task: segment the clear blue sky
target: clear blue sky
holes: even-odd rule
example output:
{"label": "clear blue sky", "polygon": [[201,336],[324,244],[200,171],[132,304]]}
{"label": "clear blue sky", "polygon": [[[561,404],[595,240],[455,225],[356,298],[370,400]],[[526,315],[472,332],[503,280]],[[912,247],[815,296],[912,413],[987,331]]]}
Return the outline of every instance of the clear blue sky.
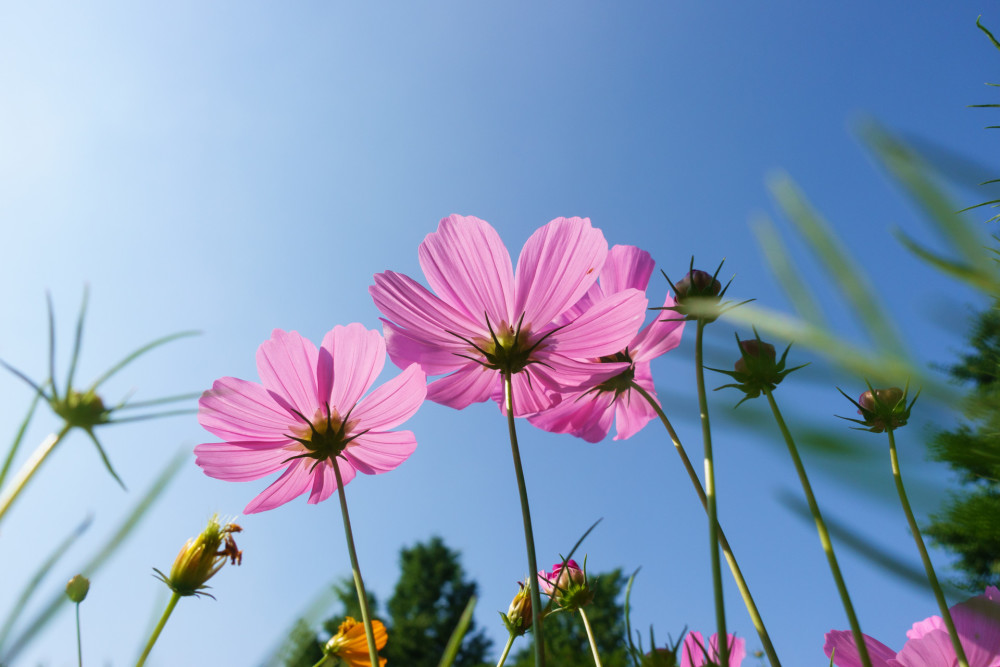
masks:
{"label": "clear blue sky", "polygon": [[[969,294],[930,274],[890,237],[893,225],[933,242],[913,208],[886,181],[851,131],[860,117],[872,115],[901,133],[990,164],[995,138],[981,127],[997,120],[965,105],[996,100],[999,55],[975,27],[976,15],[1000,30],[1000,17],[988,3],[799,3],[601,2],[323,2],[25,3],[0,6],[0,356],[38,379],[45,373],[45,290],[51,290],[59,319],[59,362],[67,364],[74,315],[85,283],[93,293],[79,377],[86,382],[134,347],[168,332],[195,328],[204,334],[157,350],[106,385],[109,402],[135,390],[136,400],[205,389],[220,375],[256,379],[253,353],[273,328],[295,329],[317,342],[336,323],[379,324],[367,288],[375,273],[389,269],[419,277],[417,245],[449,213],[476,215],[495,224],[514,256],[534,229],[556,216],[588,216],[612,243],[640,245],[674,276],[683,273],[692,254],[707,267],[726,257],[735,296],[784,310],[789,306],[764,264],[748,222],[760,212],[779,217],[763,182],[773,168],[789,171],[870,271],[912,347],[925,362],[948,363],[959,348]],[[687,627],[709,633],[713,622],[704,516],[663,433],[655,423],[630,441],[594,444],[537,432],[524,423],[520,432],[541,562],[554,562],[596,518],[604,520],[584,545],[591,570],[643,568],[635,589],[633,623],[664,638]],[[504,634],[494,611],[505,608],[526,570],[516,490],[503,419],[493,404],[455,411],[429,403],[408,424],[420,441],[413,458],[391,474],[358,478],[347,487],[363,571],[370,588],[385,600],[396,578],[398,549],[437,534],[458,551],[482,592],[476,618],[500,644]],[[320,588],[350,572],[337,503],[307,506],[303,500],[244,520],[244,566],[225,571],[212,583],[218,600],[183,600],[148,664],[255,665]],[[783,507],[779,494],[799,491],[781,442],[720,425],[716,436],[721,518],[786,665],[822,664],[823,631],[847,626],[813,528]],[[86,439],[75,434],[55,455],[5,522],[0,540],[0,616],[12,605],[12,573],[26,572],[89,512],[95,525],[44,584],[60,588],[175,452],[212,439],[191,416],[106,429],[102,438],[129,491],[116,487]],[[168,568],[178,548],[214,511],[234,515],[264,486],[209,480],[192,457],[144,526],[96,579],[82,613],[88,664],[130,665],[165,597],[150,568]],[[912,562],[917,558],[892,492],[882,438],[842,429],[843,440],[869,456],[842,460],[806,455],[825,511]],[[898,649],[911,623],[935,612],[931,594],[899,583],[842,548],[843,567],[865,631]],[[700,448],[693,397],[692,348],[689,341],[652,367],[665,404],[693,454]],[[825,427],[851,410],[818,369],[777,394],[789,409]],[[923,464],[921,419],[901,434],[904,466],[922,479],[917,509],[930,512],[943,497],[946,472]],[[75,659],[69,607],[20,664],[70,665]],[[0,374],[0,434],[13,434],[31,395],[16,379]],[[730,627],[759,645],[735,590],[727,589]],[[712,415],[728,415],[737,395],[713,394]],[[42,413],[28,435],[33,446],[56,424]],[[854,333],[842,305],[823,305],[846,334]],[[811,281],[822,279],[800,244],[791,242]],[[712,342],[729,347],[733,327],[715,324]],[[649,300],[660,303],[666,286],[655,278]],[[969,184],[998,174],[974,171],[961,175]],[[962,190],[965,205],[987,198],[983,192]]]}

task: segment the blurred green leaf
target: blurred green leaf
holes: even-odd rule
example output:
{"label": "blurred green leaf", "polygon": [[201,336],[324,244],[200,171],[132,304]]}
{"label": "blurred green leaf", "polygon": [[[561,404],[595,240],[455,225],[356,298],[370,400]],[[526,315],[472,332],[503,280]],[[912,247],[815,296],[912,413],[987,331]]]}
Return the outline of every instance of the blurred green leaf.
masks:
{"label": "blurred green leaf", "polygon": [[449,639],[444,653],[438,667],[450,667],[455,660],[469,626],[477,600],[476,596],[471,596],[456,626]]}

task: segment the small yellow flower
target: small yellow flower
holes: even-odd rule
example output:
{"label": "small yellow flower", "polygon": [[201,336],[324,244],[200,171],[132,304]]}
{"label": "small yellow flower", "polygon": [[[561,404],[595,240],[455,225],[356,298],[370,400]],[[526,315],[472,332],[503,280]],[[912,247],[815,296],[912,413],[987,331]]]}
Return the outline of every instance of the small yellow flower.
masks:
{"label": "small yellow flower", "polygon": [[235,565],[240,565],[243,553],[238,549],[232,534],[243,531],[240,526],[231,522],[224,524],[219,523],[218,515],[214,515],[203,532],[195,538],[188,540],[175,559],[169,577],[154,568],[160,578],[176,593],[182,596],[203,595],[212,596],[202,590],[208,588],[207,583],[223,566],[229,559]]}
{"label": "small yellow flower", "polygon": [[[364,625],[351,617],[346,617],[345,621],[339,626],[338,631],[327,643],[324,649],[325,655],[338,657],[346,663],[348,667],[372,667],[370,659]],[[372,626],[377,649],[381,650],[385,646],[388,636],[384,625],[379,620],[372,620]],[[379,667],[384,667],[388,659],[379,657]]]}

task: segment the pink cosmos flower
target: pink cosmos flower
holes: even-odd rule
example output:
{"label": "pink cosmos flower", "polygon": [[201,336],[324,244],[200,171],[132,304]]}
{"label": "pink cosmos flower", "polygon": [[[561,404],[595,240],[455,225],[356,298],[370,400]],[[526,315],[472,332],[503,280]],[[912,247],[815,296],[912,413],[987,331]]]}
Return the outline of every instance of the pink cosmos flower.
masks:
{"label": "pink cosmos flower", "polygon": [[[627,439],[643,428],[657,414],[647,400],[632,389],[631,384],[633,380],[655,399],[655,388],[650,368],[651,360],[675,348],[680,344],[684,323],[674,311],[657,311],[657,317],[641,331],[622,349],[615,354],[591,360],[594,366],[622,362],[629,364],[612,377],[594,384],[586,389],[565,395],[560,403],[553,408],[528,418],[532,424],[547,431],[558,433],[570,433],[589,442],[598,442],[608,435],[612,422],[616,422],[616,440]],[[597,282],[582,299],[561,317],[566,322],[586,311],[602,298],[633,289],[645,291],[655,265],[649,253],[633,246],[616,245],[610,250]],[[668,294],[663,307],[668,308],[674,306],[674,299]]]}
{"label": "pink cosmos flower", "polygon": [[[706,646],[702,634],[696,631],[692,631],[685,637],[682,648],[680,667],[701,667],[718,664],[719,658],[718,634],[713,634],[710,640],[710,645]],[[729,633],[728,637],[729,653],[729,665],[724,667],[739,667],[746,656],[745,640]]]}
{"label": "pink cosmos flower", "polygon": [[[1000,590],[990,585],[983,594],[951,607],[950,612],[970,667],[1000,667]],[[950,637],[940,616],[933,616],[914,624],[907,634],[908,640],[901,651],[897,653],[877,640],[864,634],[864,640],[874,667],[954,667],[958,662]],[[862,663],[851,631],[831,631],[825,635],[824,653],[839,667],[860,667]]]}
{"label": "pink cosmos flower", "polygon": [[217,381],[199,400],[199,423],[224,442],[200,444],[195,448],[196,462],[208,476],[229,481],[251,481],[283,469],[283,474],[244,508],[247,514],[273,509],[308,491],[310,505],[327,499],[337,488],[334,465],[338,466],[344,486],[354,478],[356,471],[372,475],[392,470],[409,457],[417,445],[412,431],[390,431],[414,414],[426,396],[426,376],[415,364],[362,398],[382,370],[385,360],[385,342],[380,334],[357,323],[337,327],[325,335],[320,349],[297,333],[274,329],[271,338],[257,349],[257,364],[261,384],[225,376]]}
{"label": "pink cosmos flower", "polygon": [[622,290],[595,301],[591,307],[570,321],[555,321],[582,298],[595,282],[609,249],[602,233],[583,218],[557,218],[535,232],[525,244],[514,272],[509,254],[495,230],[482,219],[453,215],[441,221],[437,232],[428,235],[419,248],[420,265],[434,293],[405,275],[387,271],[376,275],[370,292],[383,317],[389,357],[399,366],[418,363],[428,375],[444,375],[428,386],[429,399],[459,409],[492,398],[504,408],[502,373],[512,375],[515,416],[530,415],[558,403],[564,390],[612,377],[626,368],[627,364],[607,364],[607,368],[579,360],[616,354],[631,341],[643,320],[646,301],[639,290]]}
{"label": "pink cosmos flower", "polygon": [[557,595],[559,591],[566,591],[571,584],[582,585],[586,583],[585,575],[576,562],[571,559],[566,561],[565,569],[561,562],[553,565],[551,572],[539,571],[538,576],[539,586],[542,593],[550,597]]}

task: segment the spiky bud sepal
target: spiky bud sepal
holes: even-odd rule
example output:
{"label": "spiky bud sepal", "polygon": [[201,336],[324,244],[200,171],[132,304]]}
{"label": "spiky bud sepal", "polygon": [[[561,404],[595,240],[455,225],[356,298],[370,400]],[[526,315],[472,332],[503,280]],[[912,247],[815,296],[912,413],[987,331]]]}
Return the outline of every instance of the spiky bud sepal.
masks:
{"label": "spiky bud sepal", "polygon": [[736,382],[717,387],[715,391],[730,387],[739,389],[746,394],[734,407],[737,407],[747,400],[758,397],[766,390],[772,392],[788,374],[809,364],[808,363],[786,369],[786,360],[791,344],[787,346],[780,358],[776,360],[776,354],[774,346],[761,340],[755,328],[754,339],[740,340],[738,334],[734,334],[742,357],[735,363],[734,371],[729,371],[707,367],[710,370],[731,376]]}
{"label": "spiky bud sepal", "polygon": [[857,401],[853,399],[838,387],[838,391],[858,409],[858,414],[862,415],[862,419],[849,418],[838,415],[838,417],[861,425],[861,427],[850,427],[856,430],[861,430],[877,433],[893,430],[907,424],[912,408],[920,393],[919,389],[911,401],[907,404],[908,388],[908,381],[905,388],[891,387],[884,389],[876,389],[866,380],[868,391],[863,392]]}
{"label": "spiky bud sepal", "polygon": [[713,322],[725,311],[753,300],[736,303],[721,301],[732,283],[733,277],[723,286],[717,279],[725,260],[723,259],[713,274],[694,268],[694,260],[692,256],[688,272],[675,285],[661,268],[661,272],[674,292],[675,306],[650,308],[654,310],[667,310],[676,312],[680,317],[667,318],[663,321],[702,321],[706,324]]}

